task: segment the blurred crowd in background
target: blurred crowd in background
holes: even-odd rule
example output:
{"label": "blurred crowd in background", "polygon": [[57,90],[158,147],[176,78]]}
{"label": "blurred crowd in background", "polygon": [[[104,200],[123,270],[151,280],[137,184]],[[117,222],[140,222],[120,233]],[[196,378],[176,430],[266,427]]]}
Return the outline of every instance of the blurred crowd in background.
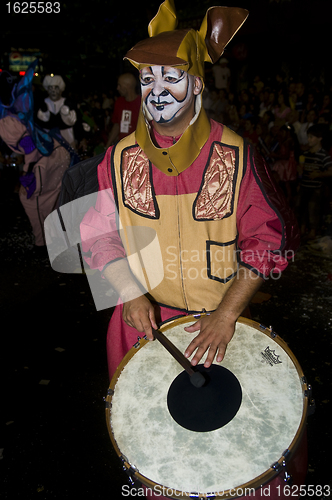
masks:
{"label": "blurred crowd in background", "polygon": [[[301,186],[306,153],[312,148],[307,132],[313,125],[318,126],[322,149],[331,160],[332,150],[332,105],[331,101],[332,87],[330,82],[296,80],[288,77],[280,71],[265,81],[264,73],[255,75],[251,80],[242,81],[240,87],[233,74],[225,57],[207,70],[203,98],[203,105],[209,117],[226,125],[244,138],[257,149],[269,165],[277,183],[281,186],[289,203],[297,213],[303,238],[310,238],[329,234],[331,222],[332,182],[332,173],[331,166],[325,157],[325,169],[328,173],[319,180],[319,200],[307,200],[307,204],[319,204],[318,212],[315,217],[314,228],[310,227],[310,222],[303,220],[301,204]],[[117,140],[114,119],[116,102],[120,97],[126,99],[126,90],[119,85],[119,81],[110,88],[104,83],[96,90],[86,89],[82,86],[67,86],[64,94],[76,111],[78,119],[74,127],[75,140],[74,147],[81,161],[101,153]],[[2,170],[9,165],[19,171],[23,160],[1,141],[0,146],[0,166]],[[46,94],[42,86],[35,84],[34,89],[35,108],[38,109]],[[139,82],[135,74],[135,93],[140,94]]]}

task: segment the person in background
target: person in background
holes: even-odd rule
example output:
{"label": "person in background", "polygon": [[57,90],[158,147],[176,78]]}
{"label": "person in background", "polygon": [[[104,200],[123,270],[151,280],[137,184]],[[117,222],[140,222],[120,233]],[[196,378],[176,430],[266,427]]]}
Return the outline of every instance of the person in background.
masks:
{"label": "person in background", "polygon": [[274,162],[272,166],[272,171],[274,172],[277,181],[282,188],[286,197],[287,201],[290,206],[294,206],[294,200],[296,187],[299,153],[299,147],[297,137],[293,128],[289,125],[284,125],[279,130],[277,136],[279,145],[275,152],[271,156]]}
{"label": "person in background", "polygon": [[37,112],[37,123],[46,130],[59,129],[62,137],[73,148],[77,148],[77,141],[74,132],[74,127],[77,121],[77,113],[76,106],[63,96],[62,95],[65,89],[65,84],[63,78],[59,75],[47,75],[43,81],[43,86],[49,95],[40,106]]}
{"label": "person in background", "polygon": [[319,117],[324,116],[329,123],[332,115],[332,111],[331,98],[329,93],[325,93],[323,97],[323,100],[321,106],[319,107],[318,114]]}
{"label": "person in background", "polygon": [[325,137],[326,131],[326,127],[322,124],[317,124],[310,127],[307,132],[309,148],[303,154],[300,158],[301,171],[300,198],[299,214],[300,218],[301,234],[308,239],[314,239],[321,229],[322,218],[324,199],[322,195],[324,191],[324,181],[332,177],[332,159],[322,146],[322,142]]}
{"label": "person in background", "polygon": [[[207,113],[208,117],[220,122],[224,121],[223,120],[224,114],[226,110],[227,101],[224,95],[224,91],[219,91],[215,88],[210,88],[209,91],[210,102],[208,108],[205,108]],[[223,99],[221,99],[220,92],[223,92]]]}
{"label": "person in background", "polygon": [[17,85],[13,87],[13,82],[10,75],[6,72],[0,73],[0,136],[9,148],[16,153],[24,157],[23,171],[20,181],[19,197],[31,224],[34,238],[34,252],[37,257],[46,257],[47,253],[44,229],[44,222],[46,218],[55,208],[60,191],[62,178],[70,163],[71,159],[69,151],[56,140],[40,129],[35,124],[31,118],[33,114],[28,106],[33,107],[33,101],[32,82],[35,66],[31,65],[24,76]]}
{"label": "person in background", "polygon": [[299,116],[302,117],[302,113],[305,109],[306,97],[306,88],[303,82],[297,82],[295,87],[296,99],[295,106],[295,110],[299,112]]}
{"label": "person in background", "polygon": [[291,110],[289,102],[287,93],[280,91],[277,98],[278,103],[273,110],[274,116],[274,122],[276,126],[280,128],[281,127],[286,123],[289,114],[290,114]]}
{"label": "person in background", "polygon": [[141,98],[136,89],[137,87],[137,80],[133,74],[128,72],[119,76],[118,81],[117,89],[120,95],[120,97],[116,99],[114,106],[114,110],[112,118],[113,127],[112,128],[106,144],[106,149],[111,145],[135,131],[141,102]]}
{"label": "person in background", "polygon": [[256,131],[256,122],[254,118],[247,118],[244,123],[244,132],[242,133],[242,137],[246,139],[248,142],[255,146],[257,146],[259,141],[257,140],[259,139],[258,135]]}
{"label": "person in background", "polygon": [[301,123],[301,125],[298,130],[297,135],[300,146],[303,151],[307,150],[309,145],[308,138],[308,131],[312,125],[313,126],[316,122],[317,118],[317,116],[314,110],[310,110],[307,115],[304,122]]}
{"label": "person in background", "polygon": [[297,141],[298,139],[298,134],[301,128],[301,124],[299,120],[299,113],[294,109],[288,114],[286,122],[286,125],[288,125],[292,126],[297,137]]}
{"label": "person in background", "polygon": [[231,79],[231,74],[230,69],[228,65],[228,60],[224,57],[222,57],[219,62],[212,66],[212,72],[214,79],[214,85],[217,90],[224,89],[228,93],[230,89]]}

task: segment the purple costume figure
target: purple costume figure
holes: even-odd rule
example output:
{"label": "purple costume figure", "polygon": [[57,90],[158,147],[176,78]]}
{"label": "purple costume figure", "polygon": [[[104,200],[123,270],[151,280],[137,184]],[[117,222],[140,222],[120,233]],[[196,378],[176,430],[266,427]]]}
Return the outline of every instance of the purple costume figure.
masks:
{"label": "purple costume figure", "polygon": [[19,154],[24,155],[23,174],[20,179],[21,183],[19,194],[20,200],[32,226],[35,247],[41,247],[45,246],[44,223],[45,219],[55,208],[60,191],[63,174],[70,164],[70,155],[67,149],[61,146],[59,142],[44,131],[35,126],[33,119],[33,103],[32,82],[36,61],[29,68],[25,75],[17,85],[13,86],[13,79],[9,73],[3,72],[1,80],[0,111],[0,136],[10,149]]}

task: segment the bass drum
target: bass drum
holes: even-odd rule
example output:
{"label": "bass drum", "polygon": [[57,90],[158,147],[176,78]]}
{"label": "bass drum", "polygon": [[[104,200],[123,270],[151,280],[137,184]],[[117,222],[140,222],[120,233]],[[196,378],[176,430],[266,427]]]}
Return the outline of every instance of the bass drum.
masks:
{"label": "bass drum", "polygon": [[[309,404],[309,389],[298,361],[283,340],[268,329],[251,320],[239,318],[234,335],[228,346],[224,360],[218,364],[230,371],[240,384],[242,395],[240,406],[234,417],[224,426],[208,432],[198,432],[189,430],[176,422],[168,409],[167,400],[170,387],[183,369],[158,341],[150,342],[143,338],[129,351],[119,366],[111,382],[107,397],[106,416],[109,434],[114,447],[129,475],[150,490],[154,490],[156,498],[161,495],[168,498],[222,498],[257,497],[283,498],[286,485],[286,496],[297,496],[300,484],[304,484],[307,468],[306,421]],[[183,328],[198,320],[193,315],[166,322],[160,329],[182,353],[197,333],[189,334]],[[213,412],[213,400],[209,411]]]}

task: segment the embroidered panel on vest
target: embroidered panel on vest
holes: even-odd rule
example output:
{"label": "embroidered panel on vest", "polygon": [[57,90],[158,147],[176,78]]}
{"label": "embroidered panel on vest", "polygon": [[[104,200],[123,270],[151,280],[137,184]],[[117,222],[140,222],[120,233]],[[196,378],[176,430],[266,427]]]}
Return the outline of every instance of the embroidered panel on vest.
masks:
{"label": "embroidered panel on vest", "polygon": [[225,217],[229,216],[233,213],[234,191],[236,183],[237,169],[239,153],[237,147],[231,147],[223,145],[218,142],[212,144],[208,163],[206,167],[202,185],[194,203],[193,214],[195,220],[219,220]]}
{"label": "embroidered panel on vest", "polygon": [[122,181],[122,188],[123,202],[125,206],[134,212],[142,216],[155,219],[159,219],[159,210],[151,180],[151,165],[149,160],[145,154],[139,146],[135,145],[123,150],[122,155],[121,167]]}

